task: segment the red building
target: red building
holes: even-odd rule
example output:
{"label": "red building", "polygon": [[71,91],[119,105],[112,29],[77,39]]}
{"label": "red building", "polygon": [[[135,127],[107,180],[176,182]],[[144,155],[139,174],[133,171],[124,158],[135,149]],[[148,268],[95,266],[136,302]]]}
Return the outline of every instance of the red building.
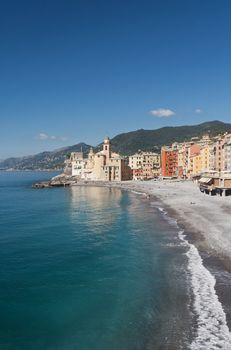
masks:
{"label": "red building", "polygon": [[176,149],[169,148],[163,147],[161,151],[161,166],[162,176],[165,177],[173,177],[178,176],[178,150]]}

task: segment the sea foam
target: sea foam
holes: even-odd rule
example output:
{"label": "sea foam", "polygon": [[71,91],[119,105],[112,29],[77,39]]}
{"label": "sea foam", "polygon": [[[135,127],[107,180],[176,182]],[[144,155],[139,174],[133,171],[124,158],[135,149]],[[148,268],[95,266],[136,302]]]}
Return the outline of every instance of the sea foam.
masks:
{"label": "sea foam", "polygon": [[[178,235],[183,244],[189,248],[186,254],[188,258],[188,268],[190,276],[193,295],[194,295],[194,301],[193,305],[195,313],[197,317],[197,329],[195,338],[190,345],[188,349],[195,350],[213,350],[218,349],[227,350],[231,350],[231,334],[228,327],[225,313],[216,293],[215,287],[216,281],[214,277],[203,264],[203,261],[197,248],[193,244],[189,243],[183,231],[179,230]],[[162,208],[157,208],[161,211],[171,224],[179,228],[176,220],[172,219],[166,215],[168,213]]]}

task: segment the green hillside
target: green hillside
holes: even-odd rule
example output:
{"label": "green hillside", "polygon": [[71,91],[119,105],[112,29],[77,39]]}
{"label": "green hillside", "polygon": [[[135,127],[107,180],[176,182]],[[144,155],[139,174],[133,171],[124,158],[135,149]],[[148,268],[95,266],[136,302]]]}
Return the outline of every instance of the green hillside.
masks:
{"label": "green hillside", "polygon": [[[220,133],[231,132],[231,124],[225,123],[218,121],[213,121],[207,122],[198,125],[173,127],[165,127],[154,130],[145,130],[141,129],[136,131],[120,134],[111,139],[114,150],[124,155],[130,155],[140,150],[155,151],[159,151],[162,145],[169,145],[175,142],[189,141],[193,137],[200,137],[207,133],[211,134],[211,137],[219,134]],[[3,161],[0,161],[0,169],[4,170],[9,169],[23,170],[54,169],[62,168],[64,161],[70,152],[83,150],[85,155],[88,153],[91,146],[84,143],[80,143],[75,145],[51,152],[43,152],[33,156],[17,158],[9,158]],[[95,152],[99,150],[101,145],[99,145],[95,148]]]}
{"label": "green hillside", "polygon": [[18,158],[9,158],[1,162],[0,163],[0,169],[4,170],[8,169],[23,170],[34,170],[57,169],[62,169],[63,167],[64,161],[68,155],[72,152],[77,152],[82,150],[85,155],[87,155],[89,151],[91,146],[84,143],[80,143],[75,145],[67,147],[51,152],[44,152],[31,156],[24,157]]}
{"label": "green hillside", "polygon": [[136,131],[120,134],[116,136],[112,139],[112,143],[115,150],[119,153],[129,155],[134,153],[138,150],[156,150],[160,149],[164,145],[169,145],[174,142],[178,142],[189,141],[193,137],[199,136],[200,137],[207,133],[208,133],[212,136],[218,135],[220,133],[224,133],[227,131],[231,131],[231,124],[225,123],[218,121],[210,121],[212,122],[207,122],[197,125],[190,126],[168,127],[164,127],[159,129],[153,130],[145,130],[141,129]]}

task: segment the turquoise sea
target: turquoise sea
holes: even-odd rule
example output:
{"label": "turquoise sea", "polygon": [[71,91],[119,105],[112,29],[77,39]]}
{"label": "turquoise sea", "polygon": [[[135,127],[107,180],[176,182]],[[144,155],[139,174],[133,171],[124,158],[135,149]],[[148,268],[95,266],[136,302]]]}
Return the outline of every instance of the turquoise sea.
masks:
{"label": "turquoise sea", "polygon": [[197,331],[198,316],[195,311],[192,278],[189,266],[189,247],[179,235],[179,227],[166,218],[157,202],[135,193],[122,192],[121,190],[97,187],[78,187],[35,190],[30,187],[35,182],[49,178],[55,174],[30,172],[1,172],[0,180],[0,350],[7,350],[148,350],[166,349],[170,350],[189,349]]}

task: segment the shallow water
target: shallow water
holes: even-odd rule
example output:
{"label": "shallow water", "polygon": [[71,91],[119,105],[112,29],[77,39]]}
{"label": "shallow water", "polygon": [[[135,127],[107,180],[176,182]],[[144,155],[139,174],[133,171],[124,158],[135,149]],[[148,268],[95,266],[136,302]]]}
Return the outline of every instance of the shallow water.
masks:
{"label": "shallow water", "polygon": [[123,192],[121,190],[96,187],[79,187],[36,190],[31,189],[31,183],[51,177],[51,173],[0,173],[0,298],[0,349],[16,349],[99,350],[188,349],[196,336],[195,324],[198,320],[193,303],[192,272],[188,269],[190,248],[179,235],[179,228],[167,220],[157,207],[141,195]]}

